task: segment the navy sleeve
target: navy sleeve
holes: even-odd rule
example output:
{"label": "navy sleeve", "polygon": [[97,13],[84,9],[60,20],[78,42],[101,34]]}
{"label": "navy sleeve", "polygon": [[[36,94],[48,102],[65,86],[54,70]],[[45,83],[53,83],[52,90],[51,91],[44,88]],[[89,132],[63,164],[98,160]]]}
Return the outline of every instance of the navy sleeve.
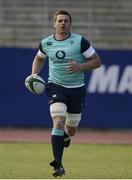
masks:
{"label": "navy sleeve", "polygon": [[82,36],[81,43],[81,53],[85,52],[90,46],[90,44],[88,40],[87,40],[83,37]]}
{"label": "navy sleeve", "polygon": [[41,41],[39,45],[39,50],[43,53],[45,54],[44,50],[43,52]]}

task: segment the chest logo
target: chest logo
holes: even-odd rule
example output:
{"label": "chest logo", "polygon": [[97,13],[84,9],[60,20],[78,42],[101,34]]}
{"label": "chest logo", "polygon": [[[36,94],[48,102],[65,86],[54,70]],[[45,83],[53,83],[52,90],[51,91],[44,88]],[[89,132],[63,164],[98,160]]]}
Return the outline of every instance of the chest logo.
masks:
{"label": "chest logo", "polygon": [[65,56],[65,52],[61,50],[60,50],[56,52],[56,57],[59,59],[63,59]]}

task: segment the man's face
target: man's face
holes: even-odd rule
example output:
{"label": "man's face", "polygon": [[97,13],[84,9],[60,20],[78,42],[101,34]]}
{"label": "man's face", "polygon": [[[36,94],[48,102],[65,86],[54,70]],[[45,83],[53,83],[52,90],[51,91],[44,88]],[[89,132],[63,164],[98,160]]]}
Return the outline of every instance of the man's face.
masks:
{"label": "man's face", "polygon": [[68,15],[58,15],[55,22],[54,23],[54,27],[56,31],[56,33],[63,34],[68,34],[70,31],[71,25],[70,20]]}

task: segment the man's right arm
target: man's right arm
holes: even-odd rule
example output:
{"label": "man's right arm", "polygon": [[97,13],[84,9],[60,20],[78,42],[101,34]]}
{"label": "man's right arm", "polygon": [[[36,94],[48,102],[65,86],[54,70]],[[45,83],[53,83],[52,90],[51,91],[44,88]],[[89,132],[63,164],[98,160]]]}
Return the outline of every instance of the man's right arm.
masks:
{"label": "man's right arm", "polygon": [[41,53],[40,50],[39,50],[34,59],[32,65],[32,74],[39,74],[44,65],[45,59],[46,61],[47,56]]}

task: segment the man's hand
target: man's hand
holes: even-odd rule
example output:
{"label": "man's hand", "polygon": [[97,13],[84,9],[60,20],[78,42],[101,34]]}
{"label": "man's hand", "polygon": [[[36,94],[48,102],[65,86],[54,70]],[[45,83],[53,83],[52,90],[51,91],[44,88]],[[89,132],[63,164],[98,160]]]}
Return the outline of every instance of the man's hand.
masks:
{"label": "man's hand", "polygon": [[81,65],[79,64],[75,61],[71,61],[68,63],[67,70],[68,71],[72,73],[73,72],[77,72],[81,71]]}

